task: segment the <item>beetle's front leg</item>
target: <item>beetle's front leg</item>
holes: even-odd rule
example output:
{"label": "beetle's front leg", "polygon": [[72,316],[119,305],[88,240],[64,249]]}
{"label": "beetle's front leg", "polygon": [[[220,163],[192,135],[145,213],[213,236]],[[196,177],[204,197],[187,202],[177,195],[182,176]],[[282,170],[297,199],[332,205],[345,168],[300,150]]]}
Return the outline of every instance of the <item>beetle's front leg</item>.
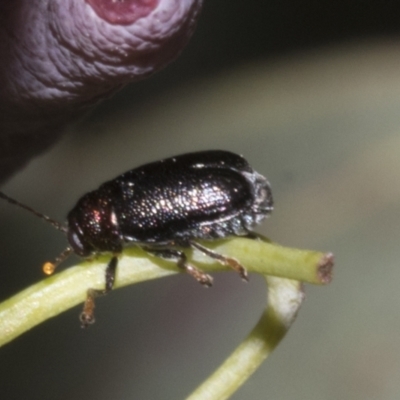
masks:
{"label": "beetle's front leg", "polygon": [[107,266],[105,274],[105,288],[101,290],[91,288],[87,290],[87,296],[84,304],[82,313],[80,315],[81,327],[86,328],[95,322],[94,312],[95,304],[95,298],[99,296],[104,295],[111,291],[114,285],[118,260],[117,256],[113,256]]}
{"label": "beetle's front leg", "polygon": [[189,274],[195,278],[198,282],[207,287],[211,287],[213,282],[213,278],[209,275],[192,265],[187,262],[186,254],[182,251],[174,249],[167,248],[163,249],[159,249],[148,247],[142,247],[145,251],[158,257],[168,260],[172,260],[176,261],[178,268],[185,270]]}

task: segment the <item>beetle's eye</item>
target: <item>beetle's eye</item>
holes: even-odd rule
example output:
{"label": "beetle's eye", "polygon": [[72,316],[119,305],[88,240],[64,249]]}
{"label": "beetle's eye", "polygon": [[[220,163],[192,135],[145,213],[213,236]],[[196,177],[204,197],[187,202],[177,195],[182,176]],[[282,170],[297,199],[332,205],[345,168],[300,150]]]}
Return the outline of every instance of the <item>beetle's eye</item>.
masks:
{"label": "beetle's eye", "polygon": [[76,254],[82,257],[85,257],[91,254],[91,249],[87,249],[89,248],[83,243],[82,242],[79,236],[75,230],[70,228],[69,228],[67,236],[69,242],[71,246]]}

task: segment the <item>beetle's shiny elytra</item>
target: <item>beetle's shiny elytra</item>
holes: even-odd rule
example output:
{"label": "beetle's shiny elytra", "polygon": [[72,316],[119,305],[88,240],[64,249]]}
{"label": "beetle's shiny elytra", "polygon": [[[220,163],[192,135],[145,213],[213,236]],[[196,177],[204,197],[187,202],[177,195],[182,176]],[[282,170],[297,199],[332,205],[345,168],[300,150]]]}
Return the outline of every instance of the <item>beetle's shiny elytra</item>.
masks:
{"label": "beetle's shiny elytra", "polygon": [[[59,229],[66,231],[70,246],[57,259],[55,264],[45,264],[51,271],[72,251],[83,257],[90,257],[101,252],[110,252],[114,254],[107,267],[105,288],[101,290],[89,289],[86,301],[80,319],[84,327],[94,322],[94,298],[110,291],[113,286],[118,257],[125,244],[134,244],[157,256],[175,261],[178,266],[193,276],[201,283],[211,287],[212,278],[187,262],[185,253],[175,247],[193,247],[239,272],[242,278],[247,280],[247,271],[237,260],[214,252],[199,244],[196,239],[209,240],[231,236],[242,236],[250,234],[254,226],[261,222],[274,208],[270,186],[266,178],[253,170],[243,157],[227,151],[205,151],[181,155],[145,165],[129,171],[102,185],[96,190],[84,195],[67,216],[68,227],[64,228],[51,219],[36,212],[36,214],[48,220]],[[0,196],[17,205],[21,204],[1,193]],[[21,206],[32,211],[28,206]]]}

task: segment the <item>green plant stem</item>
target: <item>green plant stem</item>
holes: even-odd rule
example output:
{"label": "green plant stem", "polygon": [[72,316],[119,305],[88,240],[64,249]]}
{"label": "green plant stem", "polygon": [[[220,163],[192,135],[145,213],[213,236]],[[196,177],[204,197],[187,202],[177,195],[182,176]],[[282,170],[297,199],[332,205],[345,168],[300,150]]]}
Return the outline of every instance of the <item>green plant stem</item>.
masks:
{"label": "green plant stem", "polygon": [[186,399],[189,400],[226,400],[246,381],[278,344],[284,336],[294,320],[304,297],[301,283],[297,281],[273,277],[265,277],[268,285],[267,298],[267,307],[257,324],[248,336],[211,376]]}
{"label": "green plant stem", "polygon": [[[84,301],[88,288],[104,288],[104,270],[110,256],[104,255],[92,262],[86,262],[56,274],[28,288],[0,304],[0,345],[7,343],[38,324]],[[260,240],[253,240],[242,238],[235,238],[209,243],[204,241],[203,244],[221,253],[237,258],[250,272],[254,272],[318,284],[328,283],[331,277],[332,256],[324,253],[287,248]],[[174,264],[148,255],[138,248],[129,248],[124,251],[119,263],[115,288],[134,283],[170,275],[179,272]],[[207,271],[216,271],[227,270],[225,267],[194,251],[186,253],[193,256],[188,259]]]}

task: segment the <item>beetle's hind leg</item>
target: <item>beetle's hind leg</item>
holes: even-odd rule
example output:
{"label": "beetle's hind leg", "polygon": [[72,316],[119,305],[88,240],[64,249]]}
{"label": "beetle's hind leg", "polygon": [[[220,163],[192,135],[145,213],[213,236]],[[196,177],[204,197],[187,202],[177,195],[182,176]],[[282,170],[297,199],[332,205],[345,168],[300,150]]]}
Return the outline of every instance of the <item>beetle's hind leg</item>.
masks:
{"label": "beetle's hind leg", "polygon": [[190,246],[195,248],[201,252],[209,257],[214,259],[223,265],[228,266],[234,270],[239,273],[240,276],[243,280],[248,281],[248,274],[245,268],[240,262],[233,258],[220,254],[209,249],[194,241],[190,240],[189,242]]}
{"label": "beetle's hind leg", "polygon": [[80,315],[81,327],[86,328],[95,322],[94,312],[95,304],[95,298],[106,294],[112,290],[114,285],[118,260],[117,256],[113,256],[107,266],[105,274],[105,285],[104,289],[100,290],[91,288],[87,290],[87,296],[84,304],[83,309]]}
{"label": "beetle's hind leg", "polygon": [[176,261],[178,268],[185,270],[189,274],[195,278],[198,282],[207,287],[211,287],[213,282],[213,278],[209,275],[205,273],[191,264],[187,262],[186,254],[182,251],[174,249],[167,248],[163,249],[157,249],[149,247],[143,247],[144,250],[149,253],[158,257],[168,260],[172,260]]}

